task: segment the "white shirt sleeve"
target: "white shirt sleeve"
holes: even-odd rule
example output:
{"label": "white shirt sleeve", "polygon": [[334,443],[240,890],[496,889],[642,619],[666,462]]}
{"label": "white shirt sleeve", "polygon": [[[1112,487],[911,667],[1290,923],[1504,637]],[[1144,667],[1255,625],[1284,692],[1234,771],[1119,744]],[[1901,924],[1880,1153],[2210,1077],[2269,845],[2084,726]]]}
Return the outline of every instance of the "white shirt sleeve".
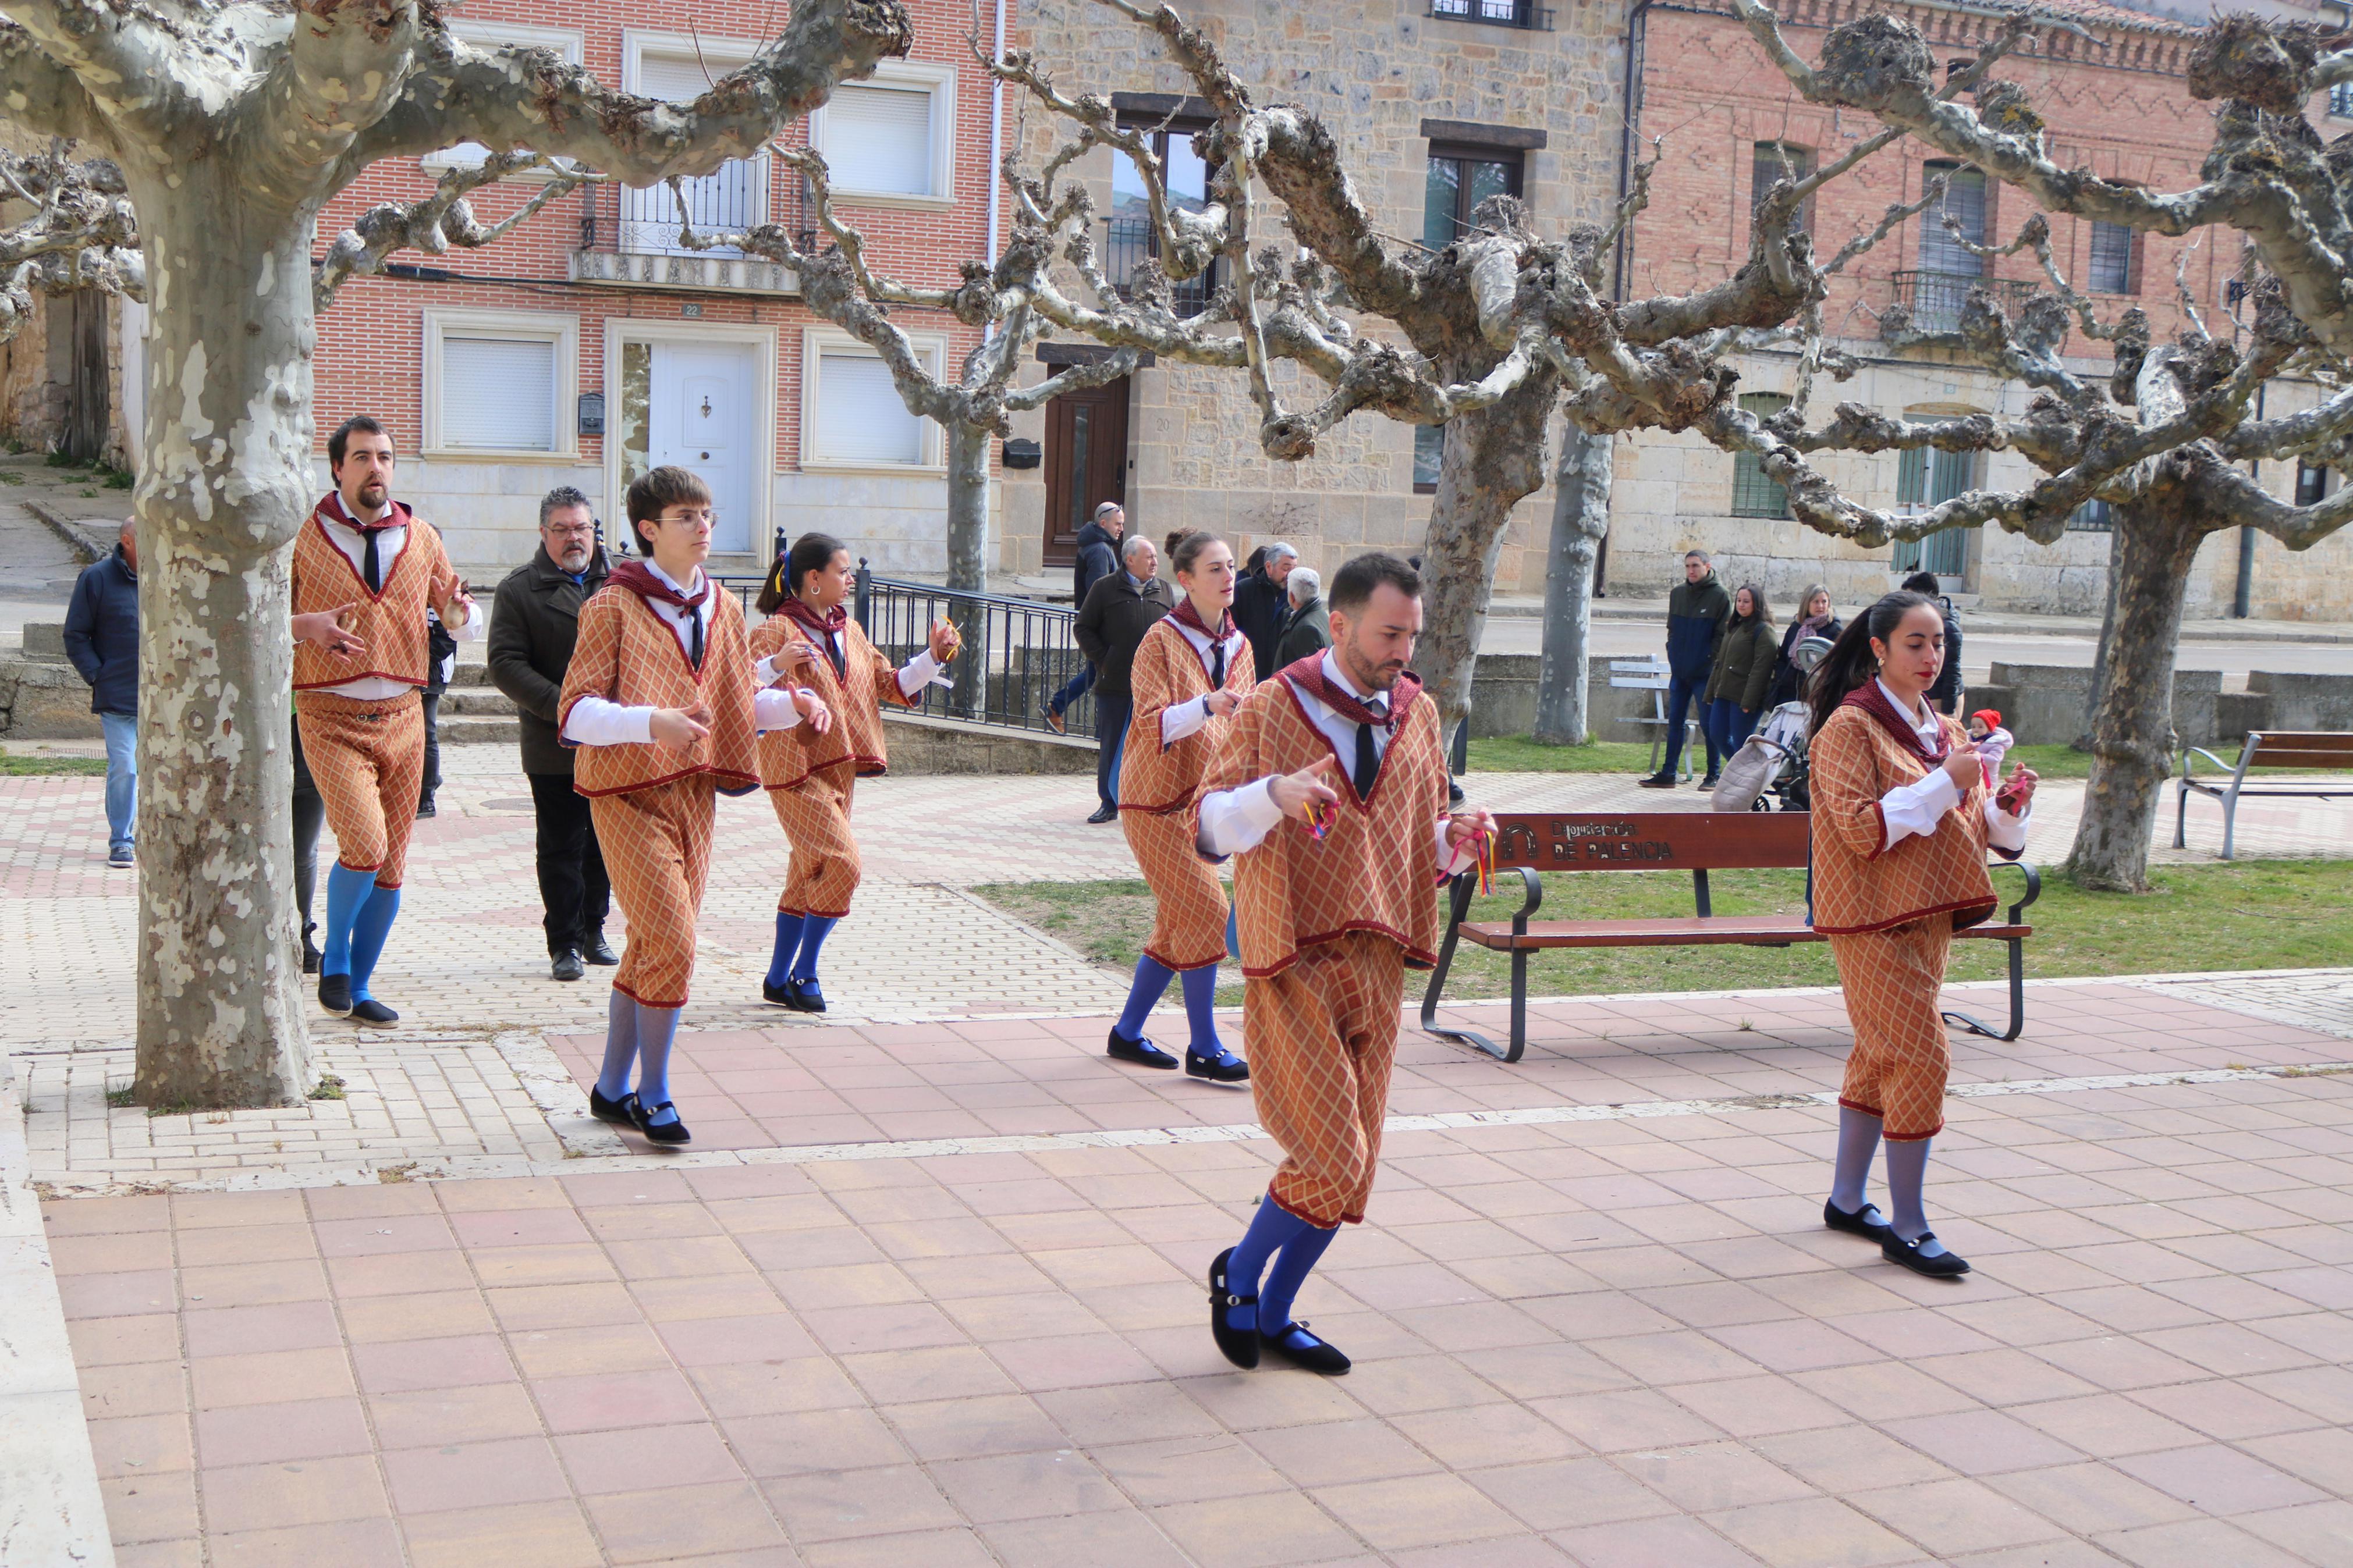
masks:
{"label": "white shirt sleeve", "polygon": [[896,675],[902,695],[912,698],[930,683],[942,667],[927,647],[915,655]]}
{"label": "white shirt sleeve", "polygon": [[754,672],[756,688],[764,689],[773,686],[784,672],[777,666],[777,656],[773,655],[762,658],[755,663]]}
{"label": "white shirt sleeve", "polygon": [[1985,815],[1989,831],[1989,843],[1995,848],[2015,853],[2024,850],[2031,812],[2031,805],[2023,816],[2014,816],[2000,807],[1989,792],[1985,803]]}
{"label": "white shirt sleeve", "polygon": [[773,689],[763,687],[754,696],[755,730],[762,733],[786,731],[797,726],[803,717],[793,700],[797,692],[793,689]]}
{"label": "white shirt sleeve", "polygon": [[652,706],[627,706],[594,695],[579,698],[565,718],[563,738],[579,745],[643,744],[651,742],[650,719],[655,710]]}
{"label": "white shirt sleeve", "polygon": [[1200,731],[1210,717],[1208,697],[1204,696],[1164,709],[1161,721],[1161,738],[1164,746],[1171,745]]}
{"label": "white shirt sleeve", "polygon": [[1261,845],[1284,816],[1271,796],[1272,774],[1234,789],[1208,795],[1199,804],[1197,846],[1203,853],[1219,858],[1245,852]]}
{"label": "white shirt sleeve", "polygon": [[1932,836],[1944,814],[1957,805],[1961,795],[1942,765],[1933,768],[1923,780],[1892,789],[1882,797],[1881,805],[1885,825],[1886,839],[1883,852],[1909,836]]}
{"label": "white shirt sleeve", "polygon": [[443,622],[454,640],[463,643],[480,640],[485,633],[487,618],[479,601],[470,601],[466,619],[454,626]]}

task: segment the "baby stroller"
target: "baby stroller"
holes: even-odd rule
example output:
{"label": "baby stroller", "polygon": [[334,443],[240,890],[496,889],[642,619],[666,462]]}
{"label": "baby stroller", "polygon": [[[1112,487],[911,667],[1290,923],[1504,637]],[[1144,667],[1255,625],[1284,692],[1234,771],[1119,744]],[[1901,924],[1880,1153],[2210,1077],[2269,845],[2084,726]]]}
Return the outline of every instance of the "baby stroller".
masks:
{"label": "baby stroller", "polygon": [[[1719,785],[1710,802],[1717,811],[1768,811],[1776,809],[1798,813],[1810,809],[1808,734],[1811,713],[1806,701],[1799,700],[1778,705],[1723,769]],[[1832,647],[1830,639],[1810,636],[1791,650],[1791,662],[1802,676],[1809,677]]]}

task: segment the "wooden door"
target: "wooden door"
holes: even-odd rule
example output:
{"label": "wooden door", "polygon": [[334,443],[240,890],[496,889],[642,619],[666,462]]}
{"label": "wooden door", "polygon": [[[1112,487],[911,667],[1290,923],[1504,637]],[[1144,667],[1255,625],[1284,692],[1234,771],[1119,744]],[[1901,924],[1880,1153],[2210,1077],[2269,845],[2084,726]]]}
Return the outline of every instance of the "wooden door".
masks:
{"label": "wooden door", "polygon": [[1068,565],[1076,559],[1076,534],[1105,500],[1124,505],[1130,378],[1123,377],[1105,385],[1060,395],[1048,404],[1043,461],[1048,474],[1043,561],[1049,565]]}
{"label": "wooden door", "polygon": [[106,297],[92,288],[74,290],[70,296],[71,367],[67,419],[59,446],[66,456],[86,462],[96,460],[104,450],[110,428],[111,412],[109,380]]}

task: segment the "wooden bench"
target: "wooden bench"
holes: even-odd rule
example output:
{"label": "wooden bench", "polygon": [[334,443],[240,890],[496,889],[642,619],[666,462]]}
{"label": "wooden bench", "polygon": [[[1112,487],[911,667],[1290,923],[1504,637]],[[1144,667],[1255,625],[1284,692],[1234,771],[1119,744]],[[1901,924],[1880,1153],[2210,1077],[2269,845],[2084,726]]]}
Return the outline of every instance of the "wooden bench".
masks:
{"label": "wooden bench", "polygon": [[[1525,902],[1507,922],[1465,920],[1476,889],[1475,871],[1453,879],[1443,941],[1420,1007],[1420,1026],[1431,1034],[1472,1045],[1508,1063],[1520,1060],[1525,1049],[1529,955],[1546,950],[1736,944],[1777,948],[1826,940],[1810,927],[1804,914],[1715,916],[1712,910],[1709,872],[1735,868],[1805,868],[1809,863],[1810,817],[1804,814],[1694,813],[1499,815],[1495,869],[1517,873],[1524,886]],[[1543,873],[1630,871],[1687,870],[1693,878],[1696,912],[1691,917],[1533,921],[1543,899]],[[1511,954],[1512,978],[1509,1045],[1505,1049],[1472,1030],[1439,1026],[1436,1014],[1458,942]],[[2033,931],[2021,917],[2042,890],[2039,869],[2025,862],[1997,862],[2022,872],[2025,893],[2002,920],[1991,920],[1956,933],[1957,937],[2008,942],[2010,1019],[2002,1032],[1960,1012],[1945,1013],[1947,1021],[1973,1034],[2004,1041],[2016,1040],[2023,1027],[2022,943]]]}
{"label": "wooden bench", "polygon": [[[2235,806],[2242,796],[2282,796],[2322,799],[2353,798],[2353,781],[2276,781],[2247,778],[2252,767],[2353,769],[2353,732],[2302,731],[2251,732],[2245,739],[2235,767],[2200,747],[2183,746],[2177,786],[2177,828],[2173,847],[2186,847],[2186,802],[2192,792],[2219,800],[2225,818],[2221,859],[2233,859]],[[2231,770],[2228,780],[2200,780],[2192,777],[2193,757],[2202,757],[2217,768]]]}

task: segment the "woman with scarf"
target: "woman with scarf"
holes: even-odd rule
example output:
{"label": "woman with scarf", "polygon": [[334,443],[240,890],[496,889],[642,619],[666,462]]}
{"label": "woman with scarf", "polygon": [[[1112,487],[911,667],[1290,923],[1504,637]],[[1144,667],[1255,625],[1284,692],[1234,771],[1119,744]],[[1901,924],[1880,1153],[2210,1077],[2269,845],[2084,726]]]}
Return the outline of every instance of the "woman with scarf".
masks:
{"label": "woman with scarf", "polygon": [[[1923,1275],[1948,1279],[1969,1271],[1967,1262],[1939,1243],[1926,1221],[1922,1191],[1931,1139],[1940,1131],[1950,1051],[1938,1003],[1952,932],[1987,919],[1998,903],[1985,865],[1989,849],[2012,859],[2023,850],[2036,774],[2021,764],[1999,792],[1992,791],[1974,745],[1957,723],[1934,712],[1923,699],[1944,662],[1944,622],[1936,605],[1915,592],[1890,593],[1844,630],[1811,678],[1811,922],[1831,946],[1854,1037],[1840,1094],[1840,1139],[1825,1225],[1878,1241],[1884,1257]],[[1872,1159],[1883,1137],[1892,1214],[1884,1216],[1864,1196]]]}
{"label": "woman with scarf", "polygon": [[830,535],[805,534],[773,565],[755,604],[767,619],[751,637],[751,652],[761,661],[754,675],[763,685],[781,678],[808,683],[839,721],[826,732],[810,729],[764,737],[759,751],[759,773],[791,845],[788,875],[778,904],[772,961],[762,988],[765,1001],[800,1011],[823,1014],[828,1008],[817,975],[823,942],[848,910],[860,877],[860,861],[849,820],[855,780],[884,773],[888,758],[880,714],[883,702],[911,709],[960,646],[958,632],[946,621],[934,625],[925,647],[895,671],[846,610],[856,577],[848,547]]}
{"label": "woman with scarf", "polygon": [[1249,1067],[1222,1046],[1213,1014],[1218,964],[1226,956],[1229,906],[1222,882],[1196,849],[1193,808],[1198,788],[1240,702],[1258,684],[1250,643],[1229,614],[1236,585],[1235,561],[1226,542],[1206,532],[1189,531],[1170,540],[1169,555],[1182,595],[1173,612],[1154,623],[1138,646],[1131,671],[1133,708],[1119,781],[1120,819],[1133,853],[1155,899],[1155,922],[1138,961],[1126,1008],[1109,1031],[1108,1056],[1155,1068],[1175,1068],[1178,1059],[1145,1037],[1145,1022],[1174,976],[1180,974],[1190,1037],[1183,1065],[1189,1075],[1228,1084],[1248,1080]]}
{"label": "woman with scarf", "polygon": [[762,732],[823,732],[831,726],[826,703],[807,689],[758,689],[738,603],[705,575],[712,516],[711,491],[695,474],[664,465],[636,480],[626,493],[627,516],[643,559],[620,563],[580,611],[578,636],[558,700],[561,743],[578,748],[574,787],[588,799],[612,889],[628,923],[625,952],[615,975],[604,1061],[588,1105],[597,1120],[632,1126],[656,1146],[691,1141],[669,1092],[669,1061],[695,958],[695,928],[710,866],[716,792],[743,795],[758,786],[757,751]]}
{"label": "woman with scarf", "polygon": [[1800,612],[1781,637],[1772,685],[1766,701],[1770,709],[1802,697],[1806,679],[1794,661],[1795,649],[1806,639],[1818,637],[1834,642],[1844,627],[1832,612],[1828,586],[1819,584],[1809,587],[1800,602]]}

